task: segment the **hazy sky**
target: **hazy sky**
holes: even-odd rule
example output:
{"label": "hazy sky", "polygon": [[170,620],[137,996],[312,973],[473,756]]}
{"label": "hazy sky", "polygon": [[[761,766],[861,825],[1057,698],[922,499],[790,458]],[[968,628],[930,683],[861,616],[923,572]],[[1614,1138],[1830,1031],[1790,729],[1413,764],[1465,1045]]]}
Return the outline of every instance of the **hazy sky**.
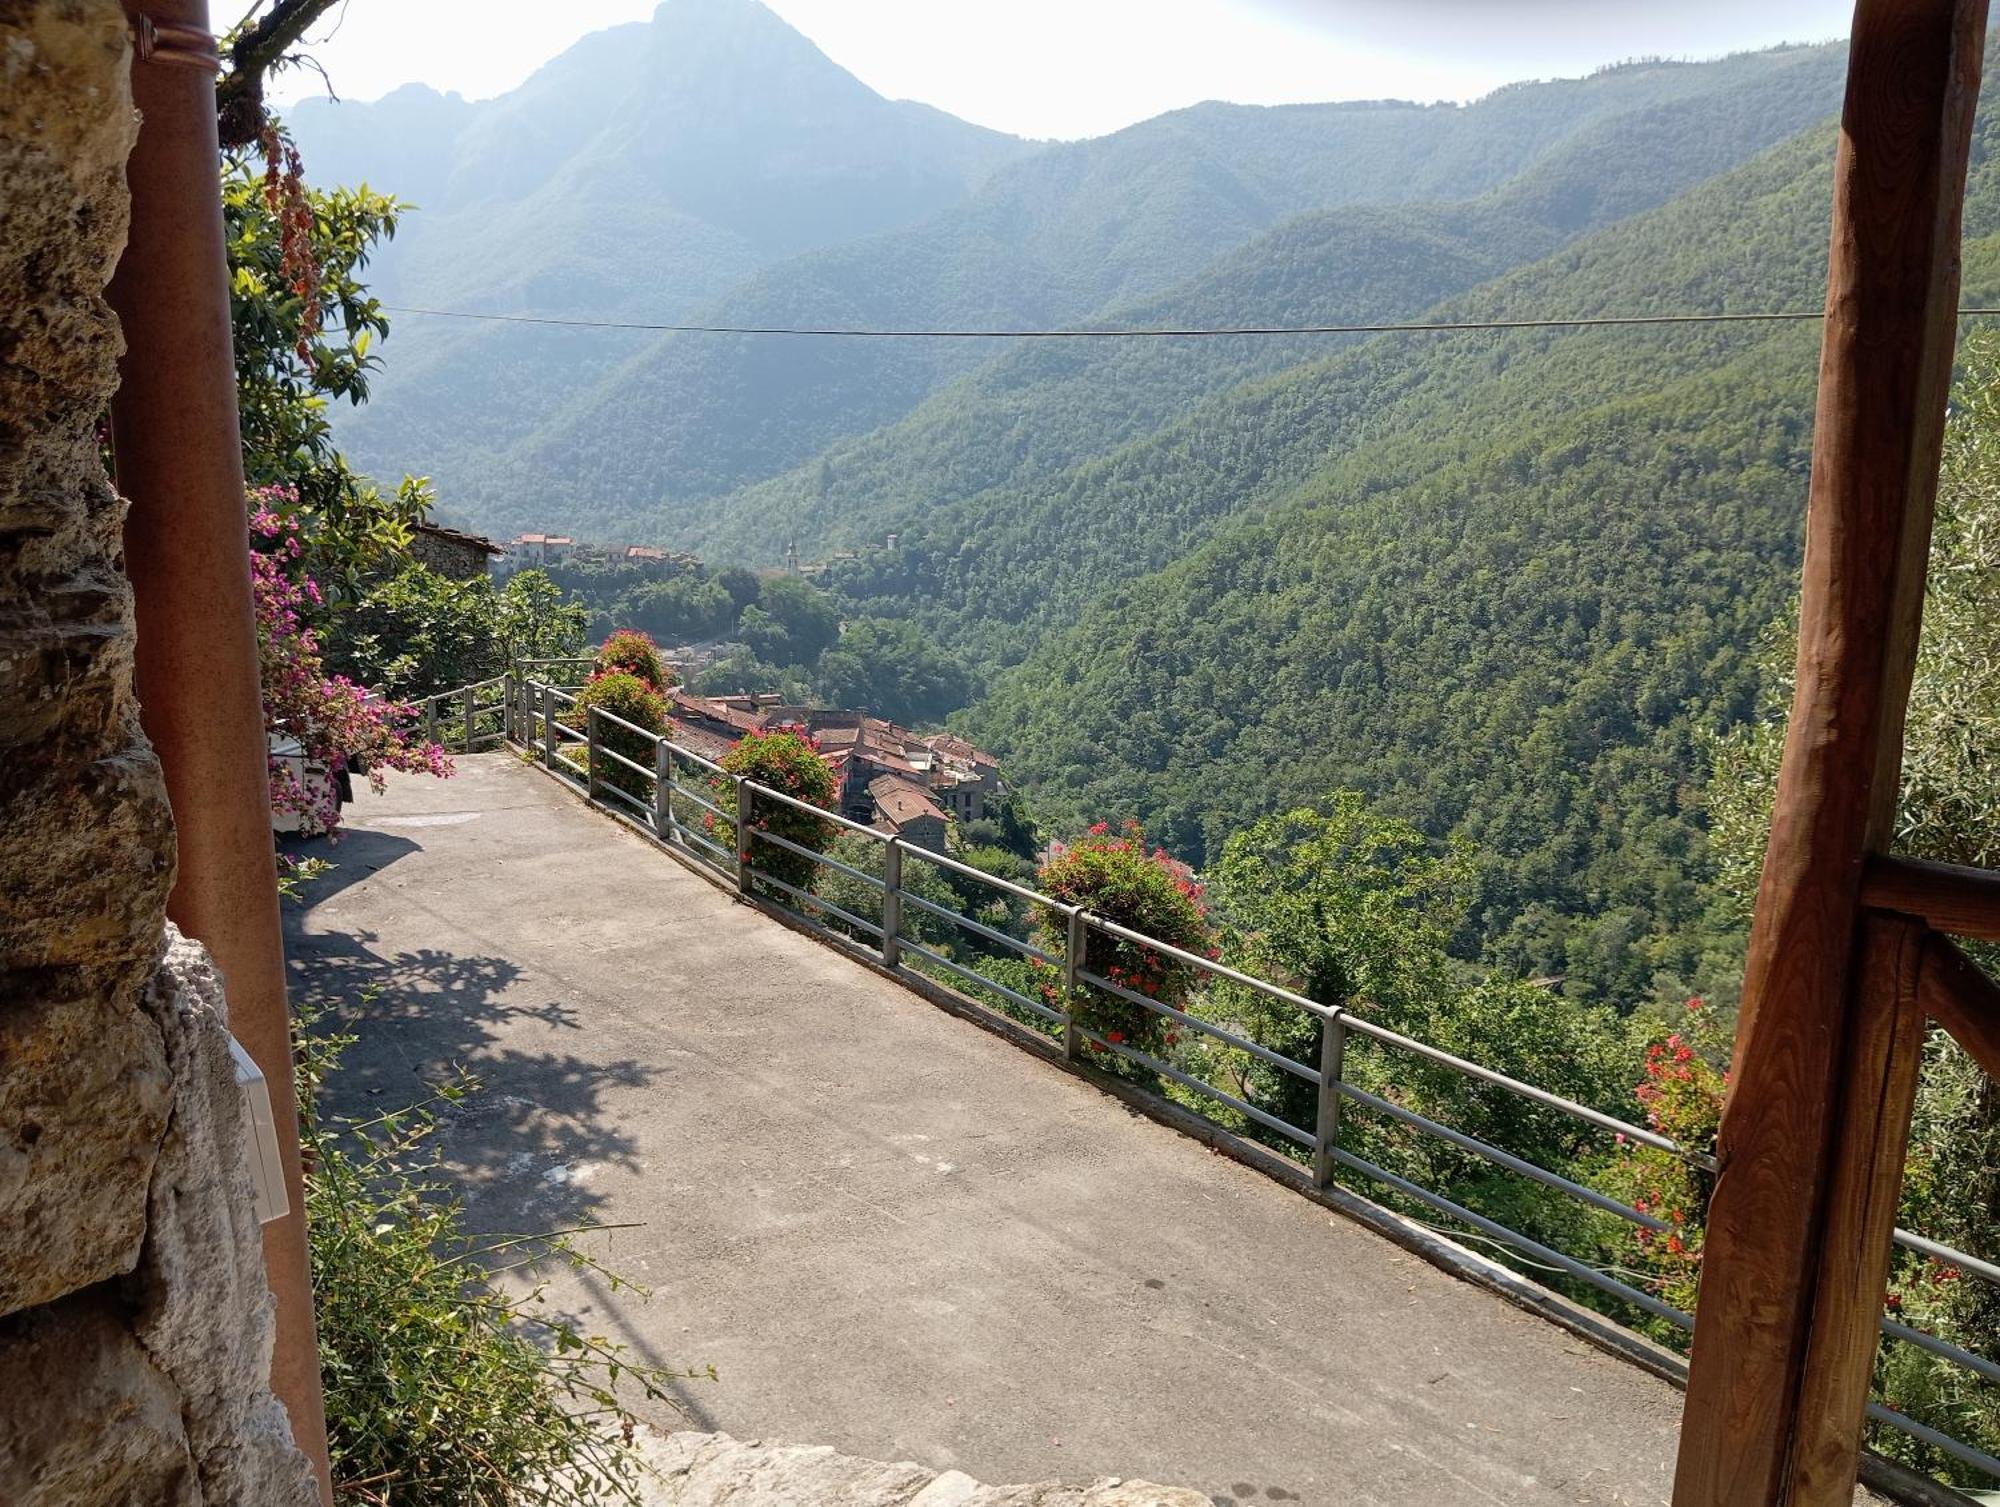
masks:
{"label": "hazy sky", "polygon": [[[1515,79],[1580,73],[1603,63],[1641,55],[1703,56],[1786,41],[1818,41],[1845,33],[1853,0],[1343,0],[766,0],[833,59],[884,95],[924,101],[981,124],[1040,138],[1096,135],[1204,98],[1260,103],[1359,98],[1470,98]],[[314,53],[343,97],[366,101],[413,80],[478,99],[507,91],[587,32],[652,14],[656,0],[348,0],[320,27]],[[283,76],[274,92],[281,101],[323,91],[317,77],[303,71]]]}

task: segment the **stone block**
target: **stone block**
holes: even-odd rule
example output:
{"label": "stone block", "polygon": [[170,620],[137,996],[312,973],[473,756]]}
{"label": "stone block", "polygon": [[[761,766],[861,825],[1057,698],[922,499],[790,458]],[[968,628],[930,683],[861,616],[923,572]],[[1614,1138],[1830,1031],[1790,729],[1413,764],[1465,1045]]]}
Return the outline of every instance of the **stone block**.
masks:
{"label": "stone block", "polygon": [[268,1387],[276,1309],[268,1287],[254,1202],[248,1124],[236,1084],[221,983],[205,950],[169,928],[166,958],[145,992],[144,1007],[158,1028],[174,1083],[173,1105],[152,1178],[145,1243],[133,1278],[135,1334],[177,1391],[204,1502],[256,1504],[260,1507],[317,1507],[317,1489],[306,1457],[295,1447],[286,1414]]}
{"label": "stone block", "polygon": [[0,975],[0,980],[0,1147],[0,1316],[132,1270],[145,1232],[147,1192],[172,1090],[161,1034],[139,1009],[139,987],[116,970],[64,968]]}
{"label": "stone block", "polygon": [[202,1502],[181,1416],[179,1395],[132,1333],[120,1299],[108,1284],[0,1322],[0,1501],[12,1507],[198,1507]]}

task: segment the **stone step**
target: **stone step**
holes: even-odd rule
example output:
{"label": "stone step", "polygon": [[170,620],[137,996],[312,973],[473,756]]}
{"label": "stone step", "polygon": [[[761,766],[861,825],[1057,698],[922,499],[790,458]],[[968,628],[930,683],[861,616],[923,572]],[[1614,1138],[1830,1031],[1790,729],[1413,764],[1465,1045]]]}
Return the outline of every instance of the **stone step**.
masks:
{"label": "stone step", "polygon": [[839,1454],[830,1447],[790,1445],[738,1440],[726,1434],[687,1431],[652,1438],[641,1447],[648,1471],[640,1489],[646,1507],[1214,1507],[1211,1497],[1196,1491],[1104,1476],[1084,1484],[1047,1482],[1013,1485],[985,1485],[954,1469],[940,1472],[909,1462],[886,1463]]}

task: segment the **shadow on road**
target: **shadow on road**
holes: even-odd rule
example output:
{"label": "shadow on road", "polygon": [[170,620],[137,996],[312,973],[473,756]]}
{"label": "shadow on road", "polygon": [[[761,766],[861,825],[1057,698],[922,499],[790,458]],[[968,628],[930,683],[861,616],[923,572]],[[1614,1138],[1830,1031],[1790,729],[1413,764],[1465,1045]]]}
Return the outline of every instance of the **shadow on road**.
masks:
{"label": "shadow on road", "polygon": [[635,1165],[635,1139],[612,1123],[603,1103],[608,1091],[648,1086],[656,1070],[635,1060],[592,1061],[569,1049],[581,1023],[567,999],[542,993],[508,958],[431,949],[392,951],[372,932],[315,927],[314,908],[418,846],[403,838],[356,830],[323,854],[341,866],[304,888],[302,903],[286,907],[286,945],[292,1008],[315,1021],[316,1032],[356,1038],[323,1089],[322,1111],[337,1117],[368,1119],[422,1101],[464,1069],[476,1077],[479,1089],[442,1113],[438,1141],[444,1163],[476,1229],[517,1234],[538,1233],[590,1222],[603,1201],[590,1184],[600,1169]]}

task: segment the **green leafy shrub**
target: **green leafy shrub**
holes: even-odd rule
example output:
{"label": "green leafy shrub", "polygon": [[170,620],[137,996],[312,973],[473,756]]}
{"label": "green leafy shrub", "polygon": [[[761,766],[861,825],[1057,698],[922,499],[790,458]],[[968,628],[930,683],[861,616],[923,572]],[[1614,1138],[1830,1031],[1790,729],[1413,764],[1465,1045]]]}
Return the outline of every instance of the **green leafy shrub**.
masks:
{"label": "green leafy shrub", "polygon": [[[1160,847],[1149,852],[1138,823],[1129,821],[1116,837],[1103,822],[1042,867],[1039,888],[1049,896],[1183,950],[1211,953],[1210,931],[1200,885]],[[1086,954],[1090,970],[1121,986],[1178,1008],[1185,1005],[1197,971],[1150,946],[1092,933]],[[1095,986],[1083,986],[1070,1005],[1080,1023],[1109,1041],[1160,1056],[1179,1036],[1161,1014]],[[1066,944],[1067,920],[1060,912],[1046,911],[1040,919],[1044,950],[1059,952]]]}
{"label": "green leafy shrub", "polygon": [[[812,738],[791,730],[747,733],[720,761],[725,770],[809,804],[831,811],[838,797],[838,781]],[[768,832],[818,853],[826,850],[837,830],[831,822],[768,799],[756,804],[753,797],[751,833]],[[751,853],[757,867],[775,879],[799,889],[810,890],[819,876],[819,866],[807,857],[770,843],[754,844]],[[711,829],[726,846],[738,842],[735,821],[710,819]],[[717,781],[718,806],[735,815],[734,783]]]}
{"label": "green leafy shrub", "polygon": [[[883,888],[838,870],[823,868],[813,886],[814,894],[878,928],[882,921]],[[906,855],[900,874],[903,892],[951,910],[959,905],[958,897],[938,867]],[[864,873],[881,876],[886,844],[854,832],[840,831],[826,851],[829,857]],[[900,935],[937,951],[949,952],[959,929],[919,906],[905,905]],[[872,945],[874,934],[852,928],[835,917],[826,917],[827,923]]]}
{"label": "green leafy shrub", "polygon": [[627,674],[635,677],[657,692],[663,692],[678,683],[652,639],[645,633],[625,627],[610,634],[596,653],[596,674],[601,675]]}
{"label": "green leafy shrub", "polygon": [[[658,690],[633,673],[599,671],[576,695],[574,703],[558,719],[577,731],[587,732],[591,707],[654,734],[665,734],[671,724],[667,703]],[[600,754],[594,761],[582,745],[568,745],[562,755],[578,768],[591,768],[599,783],[609,785],[643,801],[651,801],[652,781],[614,758],[601,756],[606,749],[649,770],[655,766],[654,745],[648,738],[601,719],[598,727]]]}
{"label": "green leafy shrub", "polygon": [[478,1086],[467,1078],[443,1085],[431,1101],[368,1121],[330,1119],[318,1107],[319,1088],[353,1038],[302,1031],[296,1043],[310,1252],[335,1499],[375,1507],[508,1507],[528,1501],[560,1507],[615,1501],[638,1503],[639,1463],[630,1448],[636,1421],[618,1395],[621,1383],[642,1398],[677,1406],[668,1384],[692,1374],[632,1359],[622,1345],[582,1332],[546,1306],[543,1284],[518,1295],[497,1283],[499,1273],[544,1262],[597,1273],[616,1291],[637,1290],[579,1249],[569,1234],[491,1239],[466,1230],[460,1205],[440,1180],[434,1142],[435,1104],[456,1102]]}

